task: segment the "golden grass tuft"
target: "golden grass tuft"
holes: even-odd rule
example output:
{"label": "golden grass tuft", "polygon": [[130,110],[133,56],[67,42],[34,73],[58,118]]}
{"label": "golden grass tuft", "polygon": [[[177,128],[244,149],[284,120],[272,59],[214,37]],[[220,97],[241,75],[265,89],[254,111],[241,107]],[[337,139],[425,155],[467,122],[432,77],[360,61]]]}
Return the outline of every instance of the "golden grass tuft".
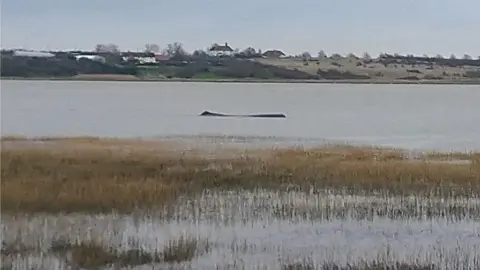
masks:
{"label": "golden grass tuft", "polygon": [[230,189],[235,188],[265,188],[284,189],[293,185],[302,188],[346,188],[365,191],[384,190],[395,193],[436,192],[440,195],[467,194],[480,191],[480,163],[473,161],[479,154],[464,155],[464,159],[472,158],[471,162],[457,164],[448,162],[427,163],[427,158],[413,161],[407,159],[402,151],[391,149],[348,147],[327,147],[314,149],[258,150],[253,156],[205,158],[200,155],[181,155],[159,145],[153,152],[149,144],[132,143],[125,152],[125,142],[118,141],[118,147],[103,147],[104,143],[96,143],[97,147],[86,147],[83,141],[70,140],[68,144],[54,144],[42,147],[26,146],[19,147],[2,145],[1,156],[1,210],[9,212],[108,212],[112,211],[129,212],[139,208],[147,208],[163,206],[175,200],[179,194],[200,192],[206,188]]}

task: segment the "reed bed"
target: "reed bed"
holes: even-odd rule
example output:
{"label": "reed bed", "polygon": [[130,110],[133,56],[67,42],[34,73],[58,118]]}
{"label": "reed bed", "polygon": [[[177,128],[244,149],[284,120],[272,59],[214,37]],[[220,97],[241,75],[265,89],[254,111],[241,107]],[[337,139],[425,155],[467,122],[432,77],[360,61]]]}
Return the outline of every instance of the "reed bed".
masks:
{"label": "reed bed", "polygon": [[[3,261],[21,269],[70,269],[66,266],[80,265],[87,269],[119,269],[114,266],[123,266],[131,269],[351,269],[383,269],[388,266],[392,269],[473,269],[480,264],[480,233],[478,226],[478,214],[460,215],[454,220],[448,218],[443,211],[457,205],[480,209],[478,200],[470,199],[464,203],[458,199],[443,200],[431,198],[418,198],[407,203],[408,198],[367,196],[340,196],[332,194],[313,194],[291,191],[287,193],[266,190],[250,192],[206,192],[195,198],[178,200],[170,217],[166,219],[160,213],[144,211],[128,215],[118,214],[22,214],[2,216],[3,247],[2,251]],[[398,207],[425,209],[411,216],[402,216],[393,210],[403,199],[404,205]],[[274,212],[278,205],[289,205],[284,216]],[[319,212],[320,216],[306,215],[301,211],[307,206],[311,207],[312,213]],[[396,220],[382,212],[386,208],[399,215]],[[356,215],[355,211],[362,211],[367,208],[368,216]],[[438,207],[439,211],[429,216],[425,213]],[[272,201],[273,207],[266,206],[267,198]],[[351,209],[349,214],[344,214],[345,208]]]}
{"label": "reed bed", "polygon": [[480,219],[480,165],[478,153],[412,153],[399,149],[329,145],[312,149],[295,148],[205,151],[203,147],[185,149],[184,145],[171,141],[106,139],[89,137],[75,138],[35,138],[3,137],[1,151],[2,269],[279,269],[417,269],[477,269],[480,265],[480,232],[477,224]]}
{"label": "reed bed", "polygon": [[139,209],[162,207],[169,204],[181,195],[201,193],[204,189],[228,190],[243,189],[249,190],[263,188],[278,190],[316,190],[328,188],[343,189],[352,192],[388,192],[392,194],[433,194],[440,197],[463,196],[472,196],[480,192],[480,164],[475,161],[479,154],[473,153],[462,156],[466,163],[438,162],[429,162],[424,155],[420,158],[398,150],[390,149],[331,146],[314,149],[268,149],[234,153],[203,156],[200,151],[180,151],[151,142],[92,139],[62,139],[56,140],[62,142],[49,145],[16,147],[3,138],[1,154],[1,210],[7,212],[90,212],[105,213],[113,211],[130,212]]}

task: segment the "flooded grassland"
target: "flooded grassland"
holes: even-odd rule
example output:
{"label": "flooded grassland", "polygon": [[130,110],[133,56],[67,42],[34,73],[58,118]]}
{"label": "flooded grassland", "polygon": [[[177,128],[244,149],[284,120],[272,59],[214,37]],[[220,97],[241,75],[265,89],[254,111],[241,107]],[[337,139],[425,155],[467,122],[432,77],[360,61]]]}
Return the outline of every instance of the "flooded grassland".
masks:
{"label": "flooded grassland", "polygon": [[2,269],[385,269],[478,269],[480,262],[480,155],[476,153],[414,153],[393,149],[334,145],[314,148],[252,149],[207,149],[202,147],[183,149],[181,144],[168,141],[84,138],[42,139],[3,138],[1,154]]}

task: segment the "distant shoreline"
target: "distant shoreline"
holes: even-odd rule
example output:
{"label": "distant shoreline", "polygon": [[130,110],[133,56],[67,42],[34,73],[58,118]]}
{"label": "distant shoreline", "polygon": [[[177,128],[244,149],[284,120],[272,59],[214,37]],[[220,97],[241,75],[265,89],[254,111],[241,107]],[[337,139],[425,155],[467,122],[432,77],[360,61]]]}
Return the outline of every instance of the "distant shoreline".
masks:
{"label": "distant shoreline", "polygon": [[223,83],[301,83],[324,84],[396,84],[400,85],[403,84],[442,85],[480,85],[480,80],[381,80],[363,79],[351,80],[347,79],[341,80],[324,80],[278,79],[217,79],[213,78],[197,79],[191,79],[175,78],[167,79],[157,78],[153,79],[149,78],[125,78],[97,77],[93,76],[79,78],[69,77],[2,77],[1,80],[15,80],[22,81],[20,80],[37,81],[94,81],[127,82],[194,82]]}

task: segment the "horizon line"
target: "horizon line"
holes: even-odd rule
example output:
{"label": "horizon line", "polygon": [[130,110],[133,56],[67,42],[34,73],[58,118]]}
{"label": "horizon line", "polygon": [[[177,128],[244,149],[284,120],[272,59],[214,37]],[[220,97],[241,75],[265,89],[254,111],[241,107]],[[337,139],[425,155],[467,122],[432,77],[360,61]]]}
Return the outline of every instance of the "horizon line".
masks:
{"label": "horizon line", "polygon": [[[48,53],[57,52],[92,52],[92,53],[96,52],[95,49],[58,49],[54,50],[50,49],[44,49],[18,48],[5,48],[1,47],[0,50],[3,51],[20,51],[43,52],[50,52]],[[430,54],[426,53],[422,54],[404,53],[405,54],[394,52],[379,52],[377,55],[378,58],[382,55],[391,55],[408,56],[423,57],[427,56],[433,58],[440,56],[447,58],[452,56],[459,57],[459,55],[452,53],[448,55],[443,55],[439,53]],[[321,52],[324,52],[327,56],[338,55],[342,56],[347,57],[351,54],[355,56],[360,57],[360,55],[351,52],[342,54],[336,52],[332,53],[328,53],[323,50],[321,50],[316,53],[312,53],[308,51],[299,52],[292,54],[284,54],[290,56],[295,56],[303,54],[308,53],[312,56],[317,55]],[[252,46],[245,48],[241,49],[239,48],[235,48],[234,51],[238,50],[240,52],[248,48],[253,48],[262,52],[265,52],[274,50],[278,50],[283,52],[283,50],[277,48],[275,49],[268,49],[264,50],[260,48],[256,49]],[[119,50],[118,52],[122,53],[126,52],[141,53],[149,53],[145,50],[136,49],[138,50]],[[474,59],[480,59],[480,52],[479,55],[465,53],[460,56],[470,56]],[[208,52],[204,49],[198,48],[191,52],[184,50],[187,54],[191,54],[196,51],[201,51]],[[157,52],[150,52],[158,55],[162,55],[164,50],[165,49],[161,49]],[[363,55],[367,54],[373,57],[371,53],[366,51],[361,54]],[[104,44],[96,44],[99,45],[106,45]],[[180,43],[183,46],[184,45]]]}

